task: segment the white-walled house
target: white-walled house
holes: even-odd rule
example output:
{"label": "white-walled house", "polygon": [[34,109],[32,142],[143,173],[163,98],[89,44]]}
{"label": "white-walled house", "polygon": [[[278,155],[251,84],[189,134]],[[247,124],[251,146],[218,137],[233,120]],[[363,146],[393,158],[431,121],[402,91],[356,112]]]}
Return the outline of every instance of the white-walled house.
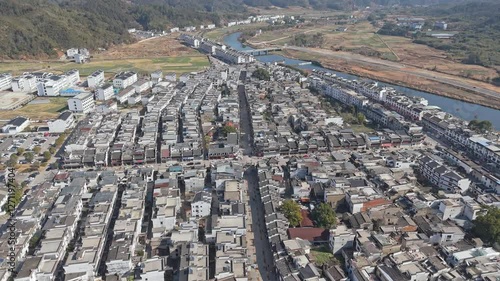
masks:
{"label": "white-walled house", "polygon": [[6,90],[11,88],[12,86],[12,75],[8,73],[3,73],[5,74],[0,74],[0,90]]}
{"label": "white-walled house", "polygon": [[85,92],[69,99],[68,100],[68,106],[69,110],[75,113],[81,113],[85,114],[93,110],[95,106],[95,103],[94,98],[92,93]]}
{"label": "white-walled house", "polygon": [[130,72],[123,72],[119,74],[115,77],[113,81],[113,85],[115,88],[124,89],[130,86],[134,83],[137,82],[138,78],[137,73],[128,71]]}
{"label": "white-walled house", "polygon": [[203,191],[196,193],[193,200],[191,204],[191,216],[194,217],[199,218],[209,216],[211,212],[211,208],[212,196],[209,192]]}
{"label": "white-walled house", "polygon": [[32,75],[27,74],[19,77],[13,78],[11,82],[11,87],[13,92],[30,92],[28,93],[35,92],[37,89],[37,81],[36,77]]}
{"label": "white-walled house", "polygon": [[74,117],[73,113],[69,111],[64,111],[66,112],[61,113],[57,120],[51,121],[48,122],[49,132],[52,133],[62,133],[73,126],[75,122],[74,121]]}
{"label": "white-walled house", "polygon": [[98,70],[96,71],[87,77],[87,79],[88,87],[92,88],[96,88],[100,86],[104,81],[105,80],[104,71],[102,70]]}
{"label": "white-walled house", "polygon": [[17,117],[13,119],[12,119],[6,124],[2,127],[2,132],[8,134],[16,134],[22,132],[25,128],[29,126],[30,122],[30,120],[26,118],[22,117]]}
{"label": "white-walled house", "polygon": [[114,94],[113,84],[105,84],[97,89],[96,94],[96,99],[99,100],[108,100],[112,98],[113,98]]}

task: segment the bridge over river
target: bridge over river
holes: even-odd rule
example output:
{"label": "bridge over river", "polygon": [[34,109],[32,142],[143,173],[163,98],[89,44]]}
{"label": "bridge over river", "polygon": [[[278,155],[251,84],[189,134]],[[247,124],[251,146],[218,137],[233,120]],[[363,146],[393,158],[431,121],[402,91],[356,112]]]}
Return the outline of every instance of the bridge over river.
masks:
{"label": "bridge over river", "polygon": [[281,51],[282,49],[282,47],[269,47],[271,48],[256,49],[242,50],[240,51],[254,56],[268,55],[270,51],[271,52],[276,51]]}

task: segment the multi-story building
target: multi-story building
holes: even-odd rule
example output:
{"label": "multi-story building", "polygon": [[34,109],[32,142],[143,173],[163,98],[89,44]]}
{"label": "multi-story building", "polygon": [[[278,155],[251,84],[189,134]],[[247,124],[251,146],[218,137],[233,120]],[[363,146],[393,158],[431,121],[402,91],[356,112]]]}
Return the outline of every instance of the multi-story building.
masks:
{"label": "multi-story building", "polygon": [[66,76],[52,75],[37,84],[38,96],[58,96],[60,91],[64,89],[66,86]]}
{"label": "multi-story building", "polygon": [[329,244],[332,251],[335,254],[339,253],[342,249],[347,248],[352,248],[355,239],[355,235],[353,231],[348,229],[345,225],[339,225],[334,229],[330,230],[330,233]]}
{"label": "multi-story building", "polygon": [[151,79],[155,84],[161,82],[163,77],[163,73],[162,70],[157,70],[151,73]]}
{"label": "multi-story building", "polygon": [[12,87],[11,85],[12,79],[12,75],[8,73],[3,73],[5,74],[0,74],[0,90],[6,90]]}
{"label": "multi-story building", "polygon": [[75,113],[85,114],[93,110],[95,106],[95,102],[92,93],[85,92],[78,95],[69,99],[68,100],[68,104],[69,110]]}
{"label": "multi-story building", "polygon": [[450,170],[439,161],[434,159],[429,156],[425,155],[418,160],[420,168],[420,173],[422,176],[441,189],[450,192],[458,193],[462,193],[468,190],[470,186],[471,181],[455,172]]}
{"label": "multi-story building", "polygon": [[80,78],[78,70],[71,70],[62,75],[45,75],[41,77],[38,81],[37,88],[38,92],[38,96],[56,96],[60,95],[60,91],[72,86],[79,82]]}
{"label": "multi-story building", "polygon": [[199,192],[195,195],[193,200],[191,206],[192,211],[191,212],[193,217],[199,218],[209,216],[211,211],[211,204],[212,198],[211,194],[205,191],[200,191],[202,192]]}
{"label": "multi-story building", "polygon": [[12,91],[17,92],[33,92],[37,90],[37,81],[36,77],[32,75],[27,74],[16,78],[12,79],[11,84]]}
{"label": "multi-story building", "polygon": [[110,99],[114,96],[114,92],[113,85],[111,84],[105,84],[97,89],[96,94],[96,99],[99,100],[106,100]]}
{"label": "multi-story building", "polygon": [[115,88],[124,89],[130,86],[134,83],[137,82],[138,78],[137,73],[129,71],[127,72],[122,72],[115,77],[113,81],[113,85]]}
{"label": "multi-story building", "polygon": [[75,120],[73,115],[71,111],[66,111],[62,113],[61,114],[56,120],[48,122],[49,132],[52,133],[62,133],[73,126],[75,122],[73,121]]}
{"label": "multi-story building", "polygon": [[80,77],[79,70],[76,69],[72,69],[64,74],[66,77],[66,81],[67,87],[70,87],[77,84],[80,80]]}
{"label": "multi-story building", "polygon": [[87,77],[87,79],[88,87],[92,88],[96,88],[100,86],[104,81],[105,77],[104,76],[104,71],[102,70],[98,70],[96,71]]}

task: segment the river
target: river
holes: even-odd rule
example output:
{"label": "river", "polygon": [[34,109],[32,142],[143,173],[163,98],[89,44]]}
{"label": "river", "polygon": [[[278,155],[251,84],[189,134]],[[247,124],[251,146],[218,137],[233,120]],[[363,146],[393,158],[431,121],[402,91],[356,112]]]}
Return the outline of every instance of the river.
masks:
{"label": "river", "polygon": [[[480,120],[489,120],[497,130],[500,130],[500,110],[497,110],[479,105],[433,94],[404,87],[380,82],[378,84],[382,86],[389,86],[406,95],[422,97],[428,100],[429,105],[439,106],[444,111],[452,114],[465,120],[471,120],[476,118]],[[286,65],[292,65],[301,69],[311,70],[313,69],[335,73],[337,76],[352,80],[357,80],[361,79],[370,80],[356,76],[327,69],[313,65],[298,65],[304,61],[292,59],[279,55],[256,56],[256,59],[262,62],[280,62],[284,61]],[[242,32],[237,32],[225,36],[223,40],[225,44],[236,50],[249,50],[253,48],[243,45],[238,39]]]}

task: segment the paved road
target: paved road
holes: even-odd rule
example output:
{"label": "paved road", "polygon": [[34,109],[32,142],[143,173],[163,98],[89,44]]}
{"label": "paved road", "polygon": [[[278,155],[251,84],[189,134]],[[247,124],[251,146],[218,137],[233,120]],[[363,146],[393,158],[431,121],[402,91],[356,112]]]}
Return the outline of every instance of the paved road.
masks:
{"label": "paved road", "polygon": [[415,67],[412,67],[395,62],[362,56],[360,55],[343,52],[336,52],[329,50],[308,48],[292,46],[285,46],[284,49],[287,49],[305,52],[317,54],[329,57],[333,57],[349,61],[353,61],[364,64],[369,64],[378,67],[405,73],[419,77],[449,85],[455,87],[461,88],[487,96],[498,98],[500,98],[500,92],[481,87],[481,84],[487,84],[478,81],[470,80],[464,83],[464,78],[457,77],[450,75],[435,72]]}
{"label": "paved road", "polygon": [[[238,91],[240,108],[240,126],[241,130],[240,135],[240,148],[243,149],[243,155],[247,155],[251,156],[253,152],[253,134],[251,113],[248,102],[246,94],[244,85],[238,85]],[[244,81],[246,78],[246,72],[242,71],[240,75],[240,81]]]}
{"label": "paved road", "polygon": [[274,281],[278,279],[274,270],[274,261],[273,252],[268,240],[267,231],[265,223],[265,214],[258,190],[258,179],[257,170],[255,167],[251,167],[245,171],[245,178],[248,183],[248,193],[252,219],[252,230],[254,237],[254,246],[255,244],[257,262],[262,279],[266,281]]}

